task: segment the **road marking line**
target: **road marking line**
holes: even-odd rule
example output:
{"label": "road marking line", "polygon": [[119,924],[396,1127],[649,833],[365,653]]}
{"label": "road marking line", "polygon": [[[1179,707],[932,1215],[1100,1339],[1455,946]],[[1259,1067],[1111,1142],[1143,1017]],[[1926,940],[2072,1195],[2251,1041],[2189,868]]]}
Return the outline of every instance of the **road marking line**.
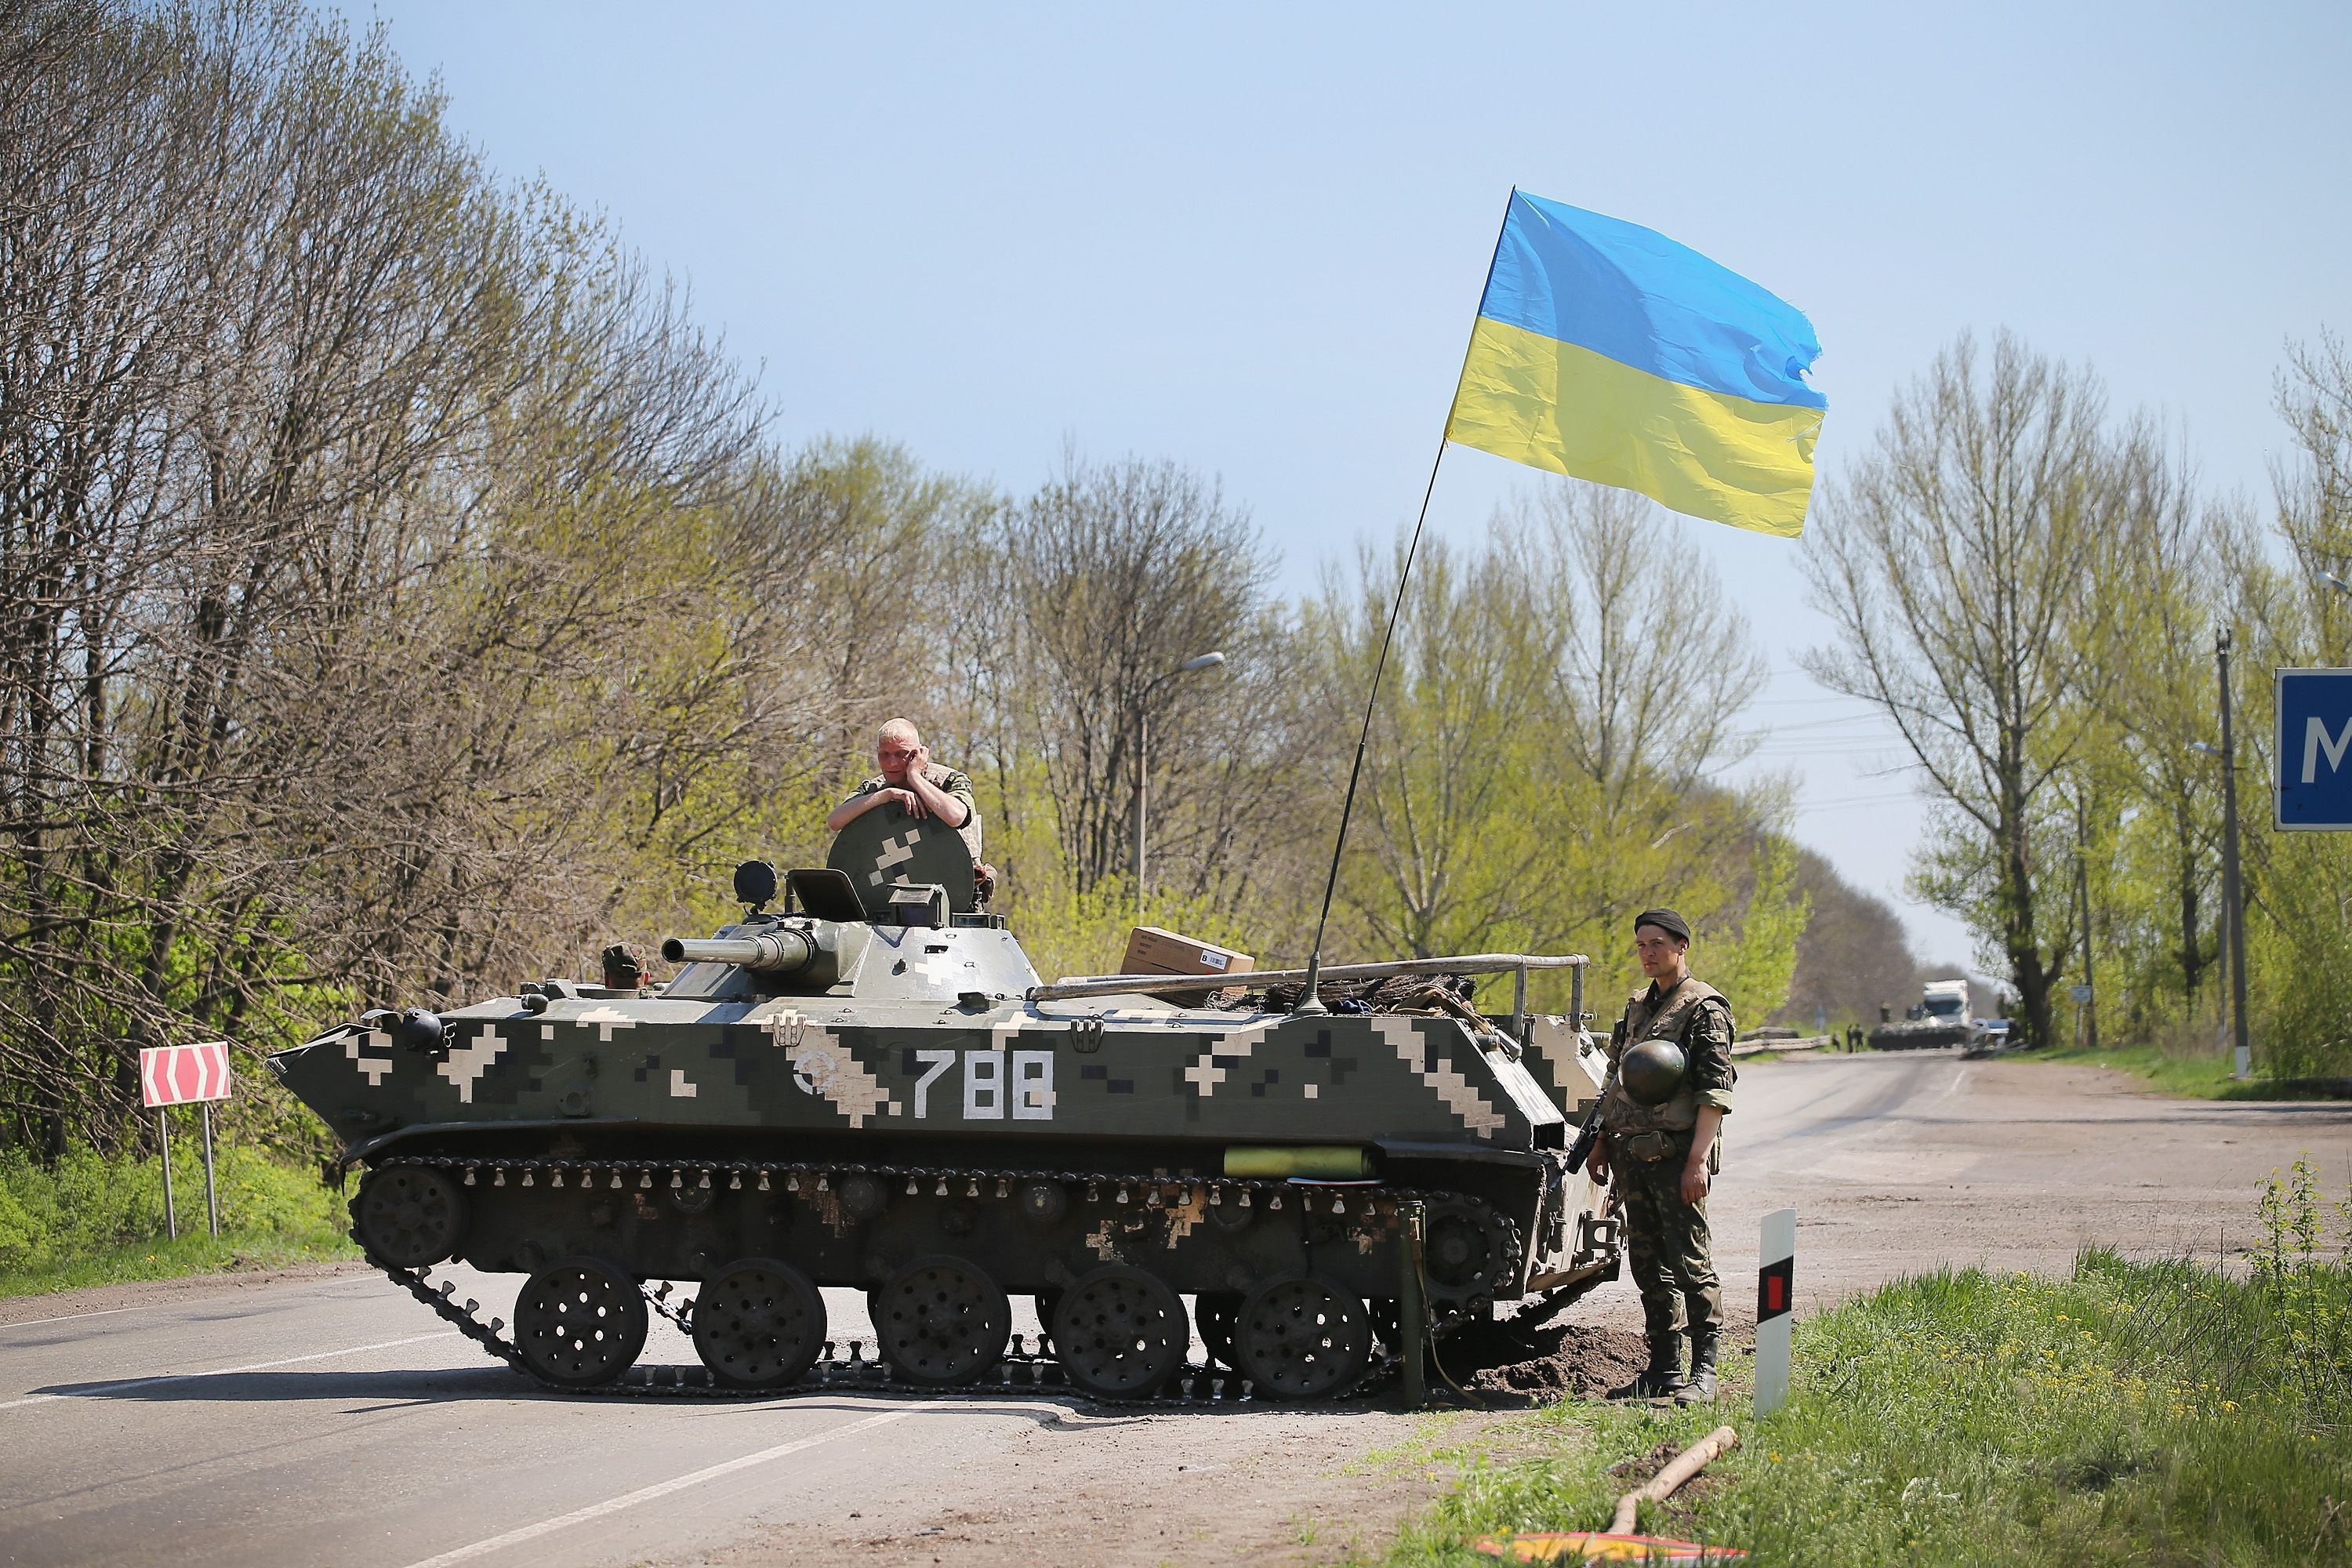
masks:
{"label": "road marking line", "polygon": [[454,1330],[274,1361],[214,1369],[200,1373],[166,1374],[95,1384],[66,1394],[37,1394],[0,1402],[0,1410],[80,1398],[101,1397],[132,1389],[178,1382],[272,1369],[457,1336]]}
{"label": "road marking line", "polygon": [[64,1314],[47,1318],[21,1321],[0,1325],[0,1331],[26,1327],[105,1315],[114,1315],[130,1311],[156,1310],[156,1304]]}
{"label": "road marking line", "polygon": [[446,1568],[572,1525],[600,1518],[722,1477],[924,1412],[950,1407],[943,1403],[925,1403],[894,1409],[830,1429],[824,1433],[760,1450],[564,1514],[501,1533],[410,1564],[408,1568]]}

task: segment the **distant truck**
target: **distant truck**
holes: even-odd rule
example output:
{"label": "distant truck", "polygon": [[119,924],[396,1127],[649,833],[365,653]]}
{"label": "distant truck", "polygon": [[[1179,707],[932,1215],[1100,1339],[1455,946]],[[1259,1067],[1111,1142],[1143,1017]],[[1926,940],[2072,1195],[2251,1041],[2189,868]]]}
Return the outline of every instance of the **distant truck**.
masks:
{"label": "distant truck", "polygon": [[1871,1031],[1869,1038],[1873,1050],[1888,1050],[1945,1047],[1969,1044],[1973,1033],[1968,983],[1962,979],[1927,981],[1919,1005],[1910,1009],[1903,1021],[1883,1023]]}

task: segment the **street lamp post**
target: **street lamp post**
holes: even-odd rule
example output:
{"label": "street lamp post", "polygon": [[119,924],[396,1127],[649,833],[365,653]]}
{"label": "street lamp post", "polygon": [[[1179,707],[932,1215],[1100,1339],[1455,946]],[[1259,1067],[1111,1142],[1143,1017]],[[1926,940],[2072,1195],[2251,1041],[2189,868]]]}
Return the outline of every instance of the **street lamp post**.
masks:
{"label": "street lamp post", "polygon": [[1136,700],[1137,752],[1136,756],[1136,793],[1134,813],[1133,868],[1139,924],[1144,915],[1148,790],[1148,742],[1149,700],[1164,683],[1177,676],[1222,666],[1225,656],[1220,651],[1212,651],[1186,660],[1151,682]]}

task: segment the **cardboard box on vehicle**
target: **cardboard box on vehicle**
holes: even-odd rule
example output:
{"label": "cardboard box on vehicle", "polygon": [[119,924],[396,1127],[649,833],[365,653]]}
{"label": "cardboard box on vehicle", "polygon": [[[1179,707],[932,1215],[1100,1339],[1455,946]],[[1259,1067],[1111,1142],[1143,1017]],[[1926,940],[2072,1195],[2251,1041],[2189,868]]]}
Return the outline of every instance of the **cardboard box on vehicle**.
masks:
{"label": "cardboard box on vehicle", "polygon": [[1254,968],[1255,961],[1252,955],[1202,942],[1160,928],[1146,926],[1132,929],[1118,972],[1130,974],[1199,974],[1215,976],[1237,975]]}

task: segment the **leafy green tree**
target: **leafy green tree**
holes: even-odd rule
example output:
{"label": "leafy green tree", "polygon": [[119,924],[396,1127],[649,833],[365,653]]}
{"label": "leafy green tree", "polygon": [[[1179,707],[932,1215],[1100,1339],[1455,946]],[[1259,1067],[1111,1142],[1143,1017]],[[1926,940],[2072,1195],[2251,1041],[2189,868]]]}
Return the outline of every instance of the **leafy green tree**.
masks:
{"label": "leafy green tree", "polygon": [[[1671,523],[1646,503],[1599,488],[1561,481],[1497,516],[1477,552],[1442,542],[1427,546],[1409,592],[1379,709],[1342,890],[1357,939],[1370,950],[1435,953],[1496,947],[1591,954],[1592,1001],[1637,980],[1627,922],[1643,907],[1670,902],[1694,921],[1706,960],[1741,989],[1734,1003],[1759,1020],[1784,1001],[1806,906],[1792,886],[1793,851],[1765,828],[1781,805],[1777,791],[1732,792],[1707,782],[1747,747],[1737,716],[1763,675],[1740,622],[1710,574],[1675,550]],[[1306,620],[1334,724],[1365,685],[1400,562],[1363,555],[1353,585],[1329,584]],[[1568,984],[1555,975],[1537,982],[1539,1002],[1564,1005]]]}
{"label": "leafy green tree", "polygon": [[2035,354],[2006,334],[1985,355],[1964,335],[1896,399],[1873,451],[1825,493],[1806,559],[1817,603],[1837,626],[1837,645],[1808,654],[1805,666],[1827,687],[1875,704],[1899,731],[1936,805],[1915,885],[1984,932],[2018,991],[2030,1039],[2053,1038],[2053,987],[2068,969],[2072,821],[2060,795],[2077,761],[2106,684],[2096,653],[2107,596],[2091,591],[2123,506],[2102,424],[2104,394],[2091,375]]}

